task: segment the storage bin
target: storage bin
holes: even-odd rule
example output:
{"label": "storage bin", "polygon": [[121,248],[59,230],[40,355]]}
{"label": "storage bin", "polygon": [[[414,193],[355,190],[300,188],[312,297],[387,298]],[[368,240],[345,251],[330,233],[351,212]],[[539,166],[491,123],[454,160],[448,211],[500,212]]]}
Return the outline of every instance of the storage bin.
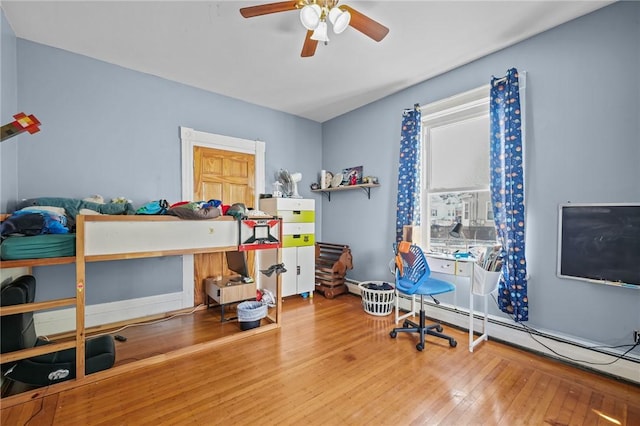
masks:
{"label": "storage bin", "polygon": [[268,305],[255,301],[245,301],[238,304],[237,309],[238,322],[239,322],[241,330],[246,330],[258,327],[262,318],[266,317],[268,308]]}
{"label": "storage bin", "polygon": [[[392,284],[381,281],[366,281],[358,284],[361,292],[362,302],[363,307],[366,313],[377,316],[385,316],[390,314],[393,310],[395,298],[395,288]],[[390,289],[382,289],[383,284],[387,284]]]}
{"label": "storage bin", "polygon": [[476,263],[473,263],[473,274],[472,293],[478,295],[487,295],[497,289],[501,273],[500,271],[494,272],[486,270]]}

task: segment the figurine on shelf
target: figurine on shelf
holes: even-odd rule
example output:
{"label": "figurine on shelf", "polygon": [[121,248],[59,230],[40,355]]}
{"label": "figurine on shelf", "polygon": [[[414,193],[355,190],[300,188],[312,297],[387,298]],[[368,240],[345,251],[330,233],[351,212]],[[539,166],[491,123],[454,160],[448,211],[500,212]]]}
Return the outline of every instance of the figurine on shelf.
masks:
{"label": "figurine on shelf", "polygon": [[350,185],[356,185],[357,183],[357,173],[354,169],[349,175],[349,180],[348,178],[349,184]]}

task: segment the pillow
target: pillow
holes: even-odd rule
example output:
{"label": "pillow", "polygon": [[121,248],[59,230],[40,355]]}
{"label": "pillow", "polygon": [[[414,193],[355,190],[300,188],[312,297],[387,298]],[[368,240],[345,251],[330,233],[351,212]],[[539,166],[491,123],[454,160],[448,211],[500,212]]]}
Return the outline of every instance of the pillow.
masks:
{"label": "pillow", "polygon": [[47,206],[29,206],[21,209],[18,211],[32,211],[36,212],[41,211],[48,211],[56,214],[61,216],[65,216],[66,215],[66,211],[63,207]]}

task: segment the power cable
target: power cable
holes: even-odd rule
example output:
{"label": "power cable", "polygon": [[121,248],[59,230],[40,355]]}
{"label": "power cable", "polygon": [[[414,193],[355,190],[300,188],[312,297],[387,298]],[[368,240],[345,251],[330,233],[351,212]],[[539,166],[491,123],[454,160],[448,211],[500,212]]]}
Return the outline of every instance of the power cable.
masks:
{"label": "power cable", "polygon": [[[520,322],[516,321],[515,317],[507,313],[507,314],[515,323],[520,325],[523,330],[526,331],[533,340],[560,358],[566,359],[575,362],[583,363],[589,365],[611,365],[623,358],[632,350],[640,345],[640,343],[629,344],[613,346],[607,346],[603,345],[595,346],[582,346],[587,349],[612,349],[624,347],[628,347],[630,348],[620,355],[614,355],[609,353],[599,352],[606,355],[615,357],[613,361],[609,362],[596,362],[577,359],[562,354],[553,349],[536,338],[533,333],[540,335],[542,334],[541,332]],[[499,310],[499,305],[494,295],[491,296]]]}

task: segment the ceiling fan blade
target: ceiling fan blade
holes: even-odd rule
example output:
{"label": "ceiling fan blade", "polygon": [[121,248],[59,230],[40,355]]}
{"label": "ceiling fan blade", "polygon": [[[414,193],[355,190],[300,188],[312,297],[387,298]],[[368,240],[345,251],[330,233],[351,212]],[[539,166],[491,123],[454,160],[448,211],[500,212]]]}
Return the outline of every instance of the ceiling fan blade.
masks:
{"label": "ceiling fan blade", "polygon": [[242,8],[240,10],[241,15],[246,18],[287,11],[294,10],[298,8],[298,1],[282,1],[284,2],[279,2],[260,5]]}
{"label": "ceiling fan blade", "polygon": [[301,57],[310,57],[314,55],[317,47],[318,41],[319,40],[313,40],[310,38],[313,33],[313,30],[308,30],[306,36],[303,46],[301,54]]}
{"label": "ceiling fan blade", "polygon": [[388,33],[390,29],[347,5],[340,5],[339,8],[350,13],[351,17],[349,25],[376,41],[380,42]]}

